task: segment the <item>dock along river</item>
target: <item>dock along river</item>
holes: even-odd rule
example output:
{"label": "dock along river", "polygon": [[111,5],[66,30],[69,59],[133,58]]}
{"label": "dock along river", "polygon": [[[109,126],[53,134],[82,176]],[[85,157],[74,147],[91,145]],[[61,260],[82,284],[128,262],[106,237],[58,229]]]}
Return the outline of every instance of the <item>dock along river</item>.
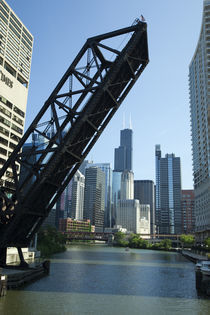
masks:
{"label": "dock along river", "polygon": [[96,314],[129,314],[142,314],[167,315],[175,314],[210,315],[210,299],[198,295],[195,286],[195,279],[194,264],[177,253],[147,250],[131,249],[127,251],[123,248],[109,247],[105,245],[72,245],[63,253],[55,255],[51,260],[51,270],[49,275],[20,289],[7,291],[6,297],[0,298],[0,315],[31,315]]}

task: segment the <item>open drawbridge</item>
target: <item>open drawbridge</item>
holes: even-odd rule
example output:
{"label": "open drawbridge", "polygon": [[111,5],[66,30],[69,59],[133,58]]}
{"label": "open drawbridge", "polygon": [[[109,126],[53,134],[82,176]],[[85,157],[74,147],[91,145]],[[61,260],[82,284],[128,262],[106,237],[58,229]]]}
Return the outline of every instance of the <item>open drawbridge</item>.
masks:
{"label": "open drawbridge", "polygon": [[[48,215],[51,209],[93,146],[148,63],[147,24],[137,20],[132,26],[94,37],[88,39],[28,129],[11,155],[0,171],[0,179],[2,184],[4,176],[8,176],[7,185],[1,186],[0,197],[0,264],[4,265],[6,261],[6,247],[17,247],[22,262],[21,247],[27,247],[44,220]],[[42,145],[37,146],[35,140],[28,151],[22,150],[25,143],[31,142],[37,133],[44,140]],[[113,48],[118,39],[126,35],[126,39],[121,44],[121,49]],[[20,176],[18,168],[24,169],[24,176]]]}

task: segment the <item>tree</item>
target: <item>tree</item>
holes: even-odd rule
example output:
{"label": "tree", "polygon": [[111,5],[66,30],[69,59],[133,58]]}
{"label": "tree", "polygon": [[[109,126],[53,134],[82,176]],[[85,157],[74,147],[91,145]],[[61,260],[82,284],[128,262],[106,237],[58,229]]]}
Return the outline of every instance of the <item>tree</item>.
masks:
{"label": "tree", "polygon": [[140,239],[139,236],[136,234],[131,234],[129,238],[129,247],[134,248],[139,248],[140,242],[139,243]]}
{"label": "tree", "polygon": [[161,249],[169,250],[170,249],[172,245],[172,241],[169,239],[163,239],[165,240],[161,240],[160,245],[159,245]]}
{"label": "tree", "polygon": [[189,235],[191,234],[185,235],[187,234],[183,234],[180,236],[180,240],[181,242],[183,247],[192,247],[195,241],[195,239],[194,235]]}
{"label": "tree", "polygon": [[128,241],[125,239],[126,235],[124,233],[120,232],[116,232],[114,236],[114,240],[116,245],[125,247],[128,246]]}
{"label": "tree", "polygon": [[204,242],[206,247],[210,249],[210,237],[209,237],[204,241],[206,242]]}

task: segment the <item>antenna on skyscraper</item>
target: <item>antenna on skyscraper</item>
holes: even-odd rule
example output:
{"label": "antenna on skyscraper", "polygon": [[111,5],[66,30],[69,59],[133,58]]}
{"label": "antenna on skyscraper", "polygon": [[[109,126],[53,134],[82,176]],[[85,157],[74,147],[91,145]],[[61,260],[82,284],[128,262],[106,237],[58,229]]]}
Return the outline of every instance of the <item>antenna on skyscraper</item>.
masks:
{"label": "antenna on skyscraper", "polygon": [[132,125],[131,116],[131,112],[130,114],[130,118],[129,125],[129,129],[132,129]]}

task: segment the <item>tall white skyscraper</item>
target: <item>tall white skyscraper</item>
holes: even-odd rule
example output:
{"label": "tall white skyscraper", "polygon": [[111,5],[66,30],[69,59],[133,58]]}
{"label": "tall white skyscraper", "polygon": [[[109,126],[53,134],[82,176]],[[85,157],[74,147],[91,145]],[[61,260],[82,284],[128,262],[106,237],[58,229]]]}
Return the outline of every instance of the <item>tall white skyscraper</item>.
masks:
{"label": "tall white skyscraper", "polygon": [[134,175],[132,171],[124,171],[121,176],[121,190],[120,199],[117,204],[116,215],[116,225],[120,225],[128,230],[134,233],[140,233],[140,207],[139,200],[134,200]]}
{"label": "tall white skyscraper", "polygon": [[132,171],[124,171],[121,176],[121,195],[120,199],[123,200],[134,199],[134,175]]}
{"label": "tall white skyscraper", "polygon": [[201,30],[197,46],[189,68],[190,107],[191,126],[192,138],[193,166],[194,187],[195,193],[195,231],[198,239],[202,240],[205,238],[210,236],[210,0],[204,0],[203,5],[203,13]]}
{"label": "tall white skyscraper", "polygon": [[71,204],[69,214],[70,217],[75,219],[78,220],[82,220],[83,218],[84,198],[85,180],[85,176],[78,170],[74,176],[72,180],[72,185],[71,200]]}
{"label": "tall white skyscraper", "polygon": [[[20,140],[23,134],[25,119],[26,108],[32,56],[33,41],[33,37],[26,27],[4,0],[0,0],[0,5],[0,168],[4,164],[15,147]],[[9,170],[0,184],[7,187],[13,186],[9,179]],[[16,169],[20,169],[18,165]]]}

